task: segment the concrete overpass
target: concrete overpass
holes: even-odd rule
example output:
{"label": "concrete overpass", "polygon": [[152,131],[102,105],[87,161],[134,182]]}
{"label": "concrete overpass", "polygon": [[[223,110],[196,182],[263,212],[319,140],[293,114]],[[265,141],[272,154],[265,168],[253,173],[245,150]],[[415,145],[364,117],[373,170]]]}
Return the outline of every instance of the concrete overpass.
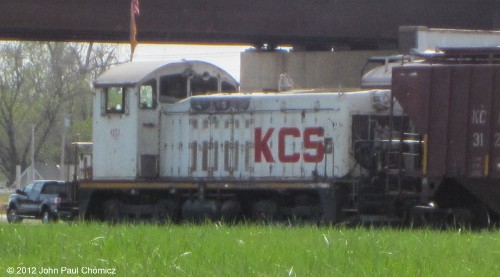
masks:
{"label": "concrete overpass", "polygon": [[[236,44],[270,45],[287,44],[308,50],[329,48],[333,46],[348,49],[393,49],[397,47],[398,27],[402,25],[424,25],[429,27],[479,29],[487,30],[500,29],[500,1],[496,0],[312,0],[254,0],[140,0],[141,15],[137,19],[139,42],[223,43]],[[130,0],[5,0],[0,2],[0,39],[124,42],[129,40],[129,27]]]}

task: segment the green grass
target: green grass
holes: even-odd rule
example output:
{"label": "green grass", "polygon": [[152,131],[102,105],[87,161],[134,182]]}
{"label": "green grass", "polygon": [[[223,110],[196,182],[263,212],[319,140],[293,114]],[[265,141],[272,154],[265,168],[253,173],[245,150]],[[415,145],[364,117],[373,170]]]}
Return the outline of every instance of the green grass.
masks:
{"label": "green grass", "polygon": [[218,224],[167,226],[145,225],[121,225],[111,226],[104,224],[90,223],[60,224],[51,225],[7,224],[0,225],[0,276],[10,267],[28,266],[39,270],[43,267],[60,270],[64,268],[78,268],[81,276],[83,267],[116,269],[116,276],[338,276],[494,276],[500,272],[500,231],[472,232],[448,232],[424,230],[370,229],[342,229],[310,226],[302,227],[267,226],[249,225],[227,226]]}

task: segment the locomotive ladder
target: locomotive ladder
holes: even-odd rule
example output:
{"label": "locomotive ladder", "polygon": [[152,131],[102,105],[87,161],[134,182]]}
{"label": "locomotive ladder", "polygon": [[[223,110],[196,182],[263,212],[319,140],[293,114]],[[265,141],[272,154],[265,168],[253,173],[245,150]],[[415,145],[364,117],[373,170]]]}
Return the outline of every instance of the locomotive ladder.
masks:
{"label": "locomotive ladder", "polygon": [[[420,134],[399,132],[399,133],[395,140],[392,133],[389,142],[389,149],[386,153],[386,193],[402,195],[403,191],[403,182],[406,177],[420,177],[421,159],[422,154],[422,137]],[[397,182],[393,182],[394,178]]]}

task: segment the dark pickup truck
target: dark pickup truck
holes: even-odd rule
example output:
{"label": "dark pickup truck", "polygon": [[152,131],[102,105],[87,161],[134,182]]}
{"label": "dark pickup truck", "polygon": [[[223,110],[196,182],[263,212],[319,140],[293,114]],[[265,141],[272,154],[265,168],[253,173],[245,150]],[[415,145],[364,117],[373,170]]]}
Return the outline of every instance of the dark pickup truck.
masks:
{"label": "dark pickup truck", "polygon": [[44,224],[58,219],[67,220],[71,220],[78,216],[78,204],[70,197],[73,190],[72,183],[68,182],[51,180],[38,180],[28,184],[23,190],[16,190],[16,193],[10,195],[7,210],[7,220],[11,223],[20,222],[24,218],[36,218],[41,219]]}

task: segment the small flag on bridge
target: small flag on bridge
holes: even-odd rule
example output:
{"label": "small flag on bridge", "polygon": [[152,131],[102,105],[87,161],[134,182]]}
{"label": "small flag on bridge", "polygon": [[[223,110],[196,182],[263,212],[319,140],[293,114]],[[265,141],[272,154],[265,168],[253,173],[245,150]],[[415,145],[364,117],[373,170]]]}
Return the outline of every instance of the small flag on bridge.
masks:
{"label": "small flag on bridge", "polygon": [[131,0],[131,12],[130,33],[131,53],[130,61],[131,60],[132,61],[134,53],[134,51],[138,43],[136,38],[137,32],[137,28],[136,24],[135,17],[136,16],[140,15],[139,2],[139,0]]}
{"label": "small flag on bridge", "polygon": [[139,0],[131,0],[131,11],[133,15],[140,15],[139,2]]}

